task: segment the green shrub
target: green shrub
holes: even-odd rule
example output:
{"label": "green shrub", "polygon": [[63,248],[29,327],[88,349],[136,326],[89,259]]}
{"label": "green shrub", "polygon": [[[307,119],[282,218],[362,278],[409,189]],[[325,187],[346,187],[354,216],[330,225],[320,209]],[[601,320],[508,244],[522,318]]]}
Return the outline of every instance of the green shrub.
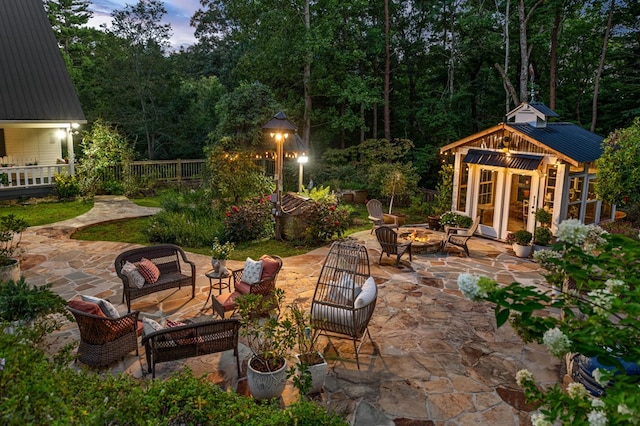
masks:
{"label": "green shrub", "polygon": [[534,234],[533,238],[534,244],[539,245],[545,246],[549,244],[552,238],[552,232],[549,228],[545,227],[535,227]]}
{"label": "green shrub", "polygon": [[611,234],[617,234],[625,236],[625,237],[637,240],[639,239],[639,230],[633,227],[631,223],[627,221],[610,221],[612,222],[607,222],[600,225],[603,229]]}
{"label": "green shrub", "polygon": [[150,242],[167,243],[175,244],[180,246],[196,248],[201,247],[209,247],[212,241],[219,236],[222,230],[222,222],[211,214],[208,216],[195,215],[188,212],[178,212],[162,211],[154,215],[149,226],[145,231],[146,236]]}
{"label": "green shrub", "polygon": [[4,369],[0,374],[0,423],[7,425],[38,424],[95,425],[103,424],[118,425],[175,425],[179,424],[222,425],[346,425],[339,417],[328,413],[315,403],[306,401],[297,402],[284,410],[276,404],[256,404],[252,399],[233,393],[229,393],[208,381],[206,377],[196,378],[187,369],[164,380],[138,381],[128,375],[114,376],[107,374],[98,374],[88,370],[75,371],[68,367],[68,359],[62,359],[57,363],[50,362],[41,350],[31,347],[21,337],[4,334],[0,336],[0,353],[5,362]]}
{"label": "green shrub", "polygon": [[21,320],[30,321],[35,319],[40,316],[52,313],[61,313],[66,312],[66,301],[58,295],[50,290],[50,285],[30,287],[22,276],[17,282],[11,281],[0,283],[0,320],[7,321],[16,321]]}
{"label": "green shrub", "polygon": [[241,204],[231,206],[225,213],[226,217],[224,220],[224,235],[226,240],[234,242],[243,242],[256,240],[272,236],[274,232],[274,226],[271,212],[272,204],[263,197],[249,199]]}
{"label": "green shrub", "polygon": [[67,173],[62,173],[54,176],[54,191],[59,199],[64,200],[72,199],[79,195],[80,191],[80,187],[75,175],[71,175]]}
{"label": "green shrub", "polygon": [[462,228],[470,228],[473,224],[473,220],[471,217],[464,215],[458,215],[456,218],[456,226]]}

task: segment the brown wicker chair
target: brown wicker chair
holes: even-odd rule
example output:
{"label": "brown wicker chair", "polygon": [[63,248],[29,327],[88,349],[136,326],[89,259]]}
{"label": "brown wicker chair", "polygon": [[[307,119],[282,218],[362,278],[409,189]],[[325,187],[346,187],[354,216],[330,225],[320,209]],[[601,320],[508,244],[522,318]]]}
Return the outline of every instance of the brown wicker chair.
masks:
{"label": "brown wicker chair", "polygon": [[395,266],[399,267],[400,258],[406,253],[408,253],[410,262],[412,260],[411,245],[411,241],[402,243],[398,243],[398,235],[394,230],[387,226],[381,226],[375,230],[376,232],[376,237],[381,247],[381,252],[379,260],[380,265],[382,257],[386,252],[388,258],[391,254],[396,256],[396,262]]}
{"label": "brown wicker chair", "polygon": [[169,328],[151,333],[143,336],[142,343],[145,347],[148,371],[152,373],[152,379],[156,374],[156,364],[160,363],[232,350],[236,359],[238,376],[240,376],[240,367],[238,355],[238,338],[240,325],[238,320],[234,319],[225,319],[227,320],[210,321],[193,323],[182,326]]}
{"label": "brown wicker chair", "polygon": [[78,360],[88,365],[97,367],[109,365],[135,350],[138,356],[137,327],[138,323],[137,319],[139,313],[136,311],[126,314],[119,318],[111,318],[98,316],[80,311],[67,306],[68,310],[73,314],[80,330],[80,342],[77,353]]}
{"label": "brown wicker chair", "polygon": [[[118,276],[123,281],[123,302],[126,300],[128,311],[131,312],[131,301],[149,294],[173,288],[181,288],[183,285],[192,287],[192,298],[195,298],[195,272],[196,268],[194,262],[187,260],[185,253],[180,247],[172,244],[159,244],[150,246],[132,249],[124,252],[118,255],[115,261],[115,270]],[[142,288],[131,286],[126,275],[121,271],[126,261],[133,263],[140,261],[143,257],[149,259],[157,266],[160,271],[160,278],[156,283],[150,284],[146,283]],[[190,275],[183,273],[181,261],[184,265],[185,269],[189,270]]]}
{"label": "brown wicker chair", "polygon": [[368,324],[375,308],[377,296],[377,287],[372,301],[361,307],[356,307],[357,288],[362,288],[365,282],[370,276],[370,268],[368,256],[366,249],[363,245],[342,241],[333,243],[321,269],[311,305],[311,323],[314,333],[319,333],[331,337],[350,338],[353,342],[357,365],[359,370],[359,351],[367,335],[372,342],[368,328]]}
{"label": "brown wicker chair", "polygon": [[212,303],[214,311],[223,319],[226,312],[235,312],[236,308],[235,300],[239,297],[245,294],[259,294],[264,296],[269,295],[276,286],[276,282],[278,274],[282,267],[283,261],[279,256],[273,255],[264,255],[260,258],[267,258],[278,263],[278,265],[274,273],[262,276],[260,281],[254,284],[243,283],[242,278],[244,268],[232,271],[233,283],[234,291],[230,293],[220,295],[212,298]]}
{"label": "brown wicker chair", "polygon": [[378,199],[373,199],[368,202],[366,206],[369,214],[368,218],[373,222],[371,233],[378,227],[385,225],[385,218],[391,221],[387,226],[395,228],[399,228],[399,220],[398,216],[383,213],[382,208],[382,204]]}
{"label": "brown wicker chair", "polygon": [[473,224],[470,228],[459,228],[455,227],[449,228],[448,227],[447,234],[442,242],[441,251],[444,251],[448,243],[449,244],[463,248],[464,252],[468,258],[470,256],[469,251],[467,244],[469,239],[473,236],[477,229],[479,225],[480,220],[480,216],[477,216]]}

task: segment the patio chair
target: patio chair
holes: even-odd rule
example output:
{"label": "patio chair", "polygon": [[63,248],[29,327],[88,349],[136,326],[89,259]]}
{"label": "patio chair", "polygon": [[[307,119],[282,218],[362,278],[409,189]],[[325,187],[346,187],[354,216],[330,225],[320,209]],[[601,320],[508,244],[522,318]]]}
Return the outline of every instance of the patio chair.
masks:
{"label": "patio chair", "polygon": [[386,252],[387,257],[394,255],[396,256],[396,267],[399,267],[400,258],[406,253],[408,253],[410,261],[412,260],[411,245],[411,240],[403,243],[398,243],[398,235],[394,230],[387,226],[380,226],[375,231],[377,240],[381,247],[381,252],[379,260],[380,265],[382,257]]}
{"label": "patio chair", "polygon": [[459,247],[463,248],[467,257],[469,257],[469,250],[467,244],[468,240],[473,236],[477,229],[479,225],[480,220],[480,216],[477,216],[470,228],[461,228],[453,227],[448,229],[447,234],[443,240],[442,244],[441,251],[445,250],[447,244],[450,244]]}
{"label": "patio chair", "polygon": [[97,367],[107,366],[116,361],[123,358],[129,353],[135,350],[138,356],[137,326],[138,311],[134,311],[117,318],[111,318],[86,312],[73,308],[74,304],[70,302],[67,308],[75,317],[80,333],[80,342],[77,352],[77,359],[87,365]]}
{"label": "patio chair", "polygon": [[252,283],[243,282],[243,275],[245,268],[231,271],[233,279],[233,292],[220,295],[212,298],[213,309],[221,318],[225,318],[225,312],[235,312],[236,308],[236,299],[241,296],[247,294],[259,294],[264,296],[269,295],[276,286],[277,275],[282,267],[283,261],[279,256],[271,255],[263,255],[260,259],[262,262],[262,269],[259,281]]}
{"label": "patio chair", "polygon": [[[369,214],[368,219],[372,220],[373,224],[372,228],[371,233],[378,227],[385,225],[392,227],[398,229],[399,227],[399,219],[397,216],[383,213],[382,208],[382,203],[376,199],[371,199],[366,205]],[[391,223],[385,224],[385,218],[392,221]]]}
{"label": "patio chair", "polygon": [[333,243],[321,269],[311,305],[311,324],[315,338],[319,334],[332,337],[352,339],[358,368],[360,370],[359,359],[359,351],[366,337],[373,343],[368,329],[368,325],[376,305],[377,295],[377,288],[374,280],[370,275],[370,266],[366,248],[362,245],[344,241]]}

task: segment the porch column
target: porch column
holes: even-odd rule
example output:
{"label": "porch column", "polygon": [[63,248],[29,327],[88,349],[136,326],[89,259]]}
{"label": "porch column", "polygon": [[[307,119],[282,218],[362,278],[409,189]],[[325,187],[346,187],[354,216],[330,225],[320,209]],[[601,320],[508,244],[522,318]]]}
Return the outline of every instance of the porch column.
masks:
{"label": "porch column", "polygon": [[73,127],[70,127],[67,132],[67,138],[66,142],[67,146],[67,150],[69,158],[69,171],[70,175],[74,175],[75,168],[74,166],[75,156],[74,152],[73,135],[74,130]]}

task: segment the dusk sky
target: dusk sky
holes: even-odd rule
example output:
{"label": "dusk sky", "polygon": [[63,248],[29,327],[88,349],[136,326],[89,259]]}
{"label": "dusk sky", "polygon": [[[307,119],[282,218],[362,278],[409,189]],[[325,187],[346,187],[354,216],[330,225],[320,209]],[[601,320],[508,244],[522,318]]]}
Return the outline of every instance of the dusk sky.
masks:
{"label": "dusk sky", "polygon": [[[190,19],[200,6],[199,0],[165,0],[164,2],[167,13],[164,18],[164,22],[171,23],[172,35],[171,42],[173,47],[177,48],[181,45],[189,45],[195,43],[195,39],[193,35],[194,29],[189,26]],[[88,24],[98,28],[101,24],[110,23],[112,10],[122,10],[127,4],[132,5],[136,4],[138,0],[91,0],[90,10],[93,12],[93,17]]]}

